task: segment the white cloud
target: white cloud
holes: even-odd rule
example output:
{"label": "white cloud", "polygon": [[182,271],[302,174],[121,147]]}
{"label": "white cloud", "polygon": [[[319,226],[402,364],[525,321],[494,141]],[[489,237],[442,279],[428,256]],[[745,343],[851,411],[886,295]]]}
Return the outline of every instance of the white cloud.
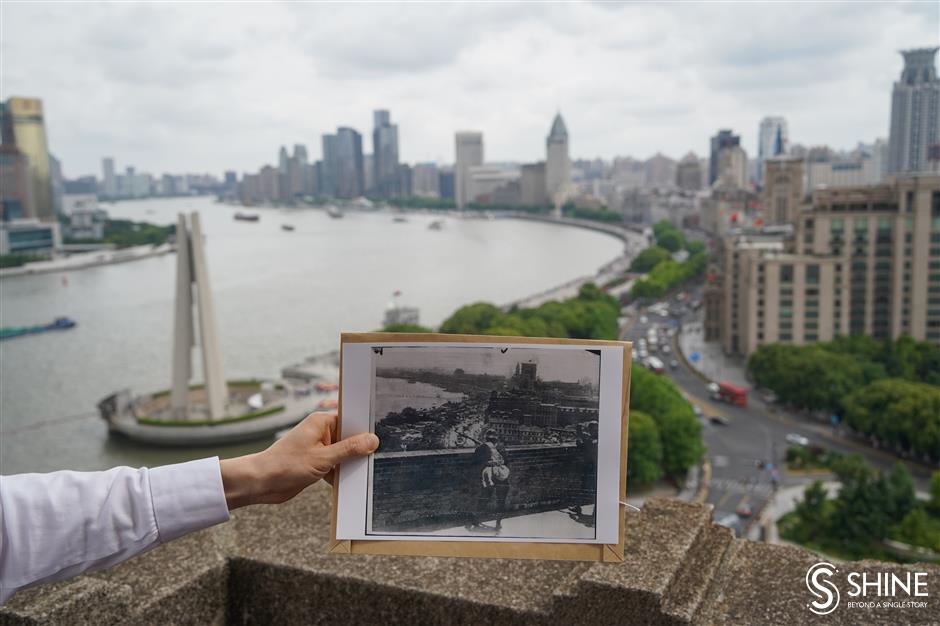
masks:
{"label": "white cloud", "polygon": [[937,44],[937,4],[480,4],[55,4],[3,2],[0,96],[29,95],[44,99],[50,146],[71,176],[98,171],[102,155],[155,172],[250,170],[275,159],[280,144],[306,143],[314,156],[320,153],[320,135],[342,124],[358,127],[369,147],[372,109],[389,108],[400,129],[402,155],[407,161],[452,160],[454,130],[471,127],[484,131],[487,157],[494,160],[532,160],[544,157],[544,138],[557,107],[565,115],[575,156],[650,155],[660,150],[677,158],[690,149],[702,154],[717,127],[731,127],[741,134],[749,152],[753,152],[759,119],[766,114],[783,114],[790,120],[791,141],[845,147],[886,134],[891,84],[901,70],[900,48]]}

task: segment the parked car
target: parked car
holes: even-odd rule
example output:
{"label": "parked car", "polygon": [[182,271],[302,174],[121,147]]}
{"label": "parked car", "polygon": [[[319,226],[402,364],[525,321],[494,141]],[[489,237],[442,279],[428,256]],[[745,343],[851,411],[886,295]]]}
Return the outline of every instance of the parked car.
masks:
{"label": "parked car", "polygon": [[678,362],[676,359],[672,359],[669,363],[669,365],[670,369],[674,370],[678,368]]}
{"label": "parked car", "polygon": [[713,415],[708,418],[710,422],[717,425],[726,426],[730,424],[730,421],[726,417],[718,415]]}
{"label": "parked car", "polygon": [[786,435],[785,440],[789,443],[794,445],[803,446],[807,446],[811,443],[807,437],[794,433],[790,433]]}

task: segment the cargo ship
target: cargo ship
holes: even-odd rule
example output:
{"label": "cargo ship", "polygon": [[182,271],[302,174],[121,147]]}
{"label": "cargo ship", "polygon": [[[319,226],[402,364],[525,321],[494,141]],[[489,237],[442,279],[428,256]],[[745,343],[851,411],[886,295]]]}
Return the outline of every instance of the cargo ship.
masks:
{"label": "cargo ship", "polygon": [[58,317],[50,324],[25,327],[14,327],[0,328],[0,340],[4,340],[26,335],[43,333],[49,331],[70,329],[76,326],[76,322],[67,317]]}

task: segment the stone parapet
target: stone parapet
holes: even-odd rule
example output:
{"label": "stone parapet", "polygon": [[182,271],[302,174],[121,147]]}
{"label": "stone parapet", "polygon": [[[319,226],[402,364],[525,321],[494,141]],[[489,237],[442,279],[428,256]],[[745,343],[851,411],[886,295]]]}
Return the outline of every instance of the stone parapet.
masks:
{"label": "stone parapet", "polygon": [[[940,567],[869,562],[835,564],[840,573],[833,577],[841,593],[841,603],[829,616],[816,616],[807,607],[812,598],[804,581],[808,568],[821,559],[806,550],[734,539],[731,530],[712,523],[710,507],[665,499],[650,499],[640,512],[626,513],[625,561],[621,564],[338,555],[327,554],[331,495],[325,486],[315,486],[286,506],[239,509],[229,523],[178,540],[107,571],[21,592],[0,609],[0,624],[130,624],[504,624],[514,626],[560,624],[783,624],[788,623],[865,624],[936,623],[940,614]],[[909,598],[928,603],[924,608],[853,608],[844,574],[857,570],[868,574],[922,572],[926,575],[928,597]],[[881,601],[908,601],[900,596]]]}

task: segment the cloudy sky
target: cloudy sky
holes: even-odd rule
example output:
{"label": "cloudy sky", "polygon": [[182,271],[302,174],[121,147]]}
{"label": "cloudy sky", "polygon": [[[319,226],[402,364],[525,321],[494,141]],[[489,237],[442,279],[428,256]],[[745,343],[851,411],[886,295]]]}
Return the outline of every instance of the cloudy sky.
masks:
{"label": "cloudy sky", "polygon": [[544,140],[556,109],[565,115],[573,157],[649,156],[658,151],[677,158],[691,149],[703,155],[710,135],[721,126],[740,132],[749,154],[755,153],[759,118],[770,113],[787,116],[792,142],[848,148],[887,134],[891,84],[901,71],[900,48],[936,45],[940,36],[938,3],[616,4],[465,4],[137,3],[4,3],[0,4],[2,31],[0,96],[38,96],[44,101],[50,150],[62,160],[67,177],[99,172],[102,155],[153,173],[244,171],[275,161],[280,144],[306,143],[312,157],[320,156],[320,135],[340,125],[355,126],[369,138],[363,146],[371,152],[371,110],[388,107],[399,126],[402,159],[409,161],[453,161],[453,133],[459,129],[483,130],[487,161],[544,159]]}

